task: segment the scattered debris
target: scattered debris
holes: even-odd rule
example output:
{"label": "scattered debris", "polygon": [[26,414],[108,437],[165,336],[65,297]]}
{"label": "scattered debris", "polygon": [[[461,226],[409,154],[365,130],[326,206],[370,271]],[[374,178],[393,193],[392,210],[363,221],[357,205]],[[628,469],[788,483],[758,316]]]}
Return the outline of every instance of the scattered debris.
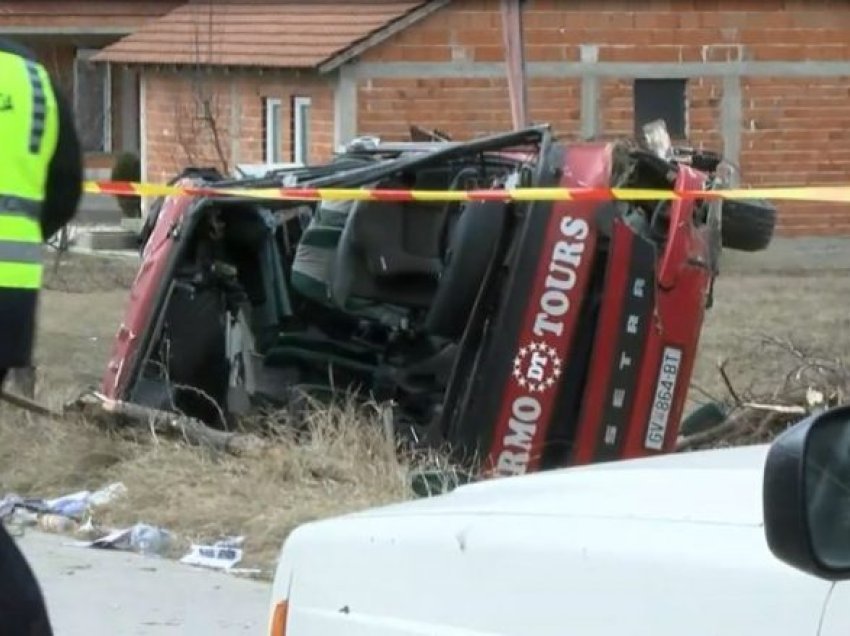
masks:
{"label": "scattered debris", "polygon": [[127,489],[123,483],[116,482],[94,492],[83,490],[52,499],[32,498],[25,499],[15,494],[8,494],[0,500],[0,521],[17,530],[17,536],[22,536],[24,528],[35,526],[46,532],[61,534],[75,533],[92,535],[97,533],[91,515],[99,508],[108,504],[126,493]]}
{"label": "scattered debris", "polygon": [[[17,530],[16,535],[21,537],[25,528],[35,526],[44,531],[53,533],[64,534],[75,532],[91,533],[94,529],[90,514],[96,509],[106,505],[128,491],[122,482],[115,482],[95,492],[86,490],[76,492],[53,499],[29,498],[25,499],[15,494],[8,494],[0,500],[0,521]],[[82,521],[89,514],[88,521]]]}
{"label": "scattered debris", "polygon": [[123,495],[128,491],[122,482],[115,482],[95,492],[86,490],[77,492],[54,499],[45,501],[48,511],[52,513],[78,520],[93,509],[106,505]]}
{"label": "scattered debris", "polygon": [[89,507],[89,498],[92,494],[88,491],[81,491],[55,499],[46,501],[49,510],[52,515],[65,517],[71,519],[79,519],[86,513]]}
{"label": "scattered debris", "polygon": [[130,548],[143,555],[161,555],[165,553],[173,540],[173,535],[168,531],[158,527],[140,523],[133,526],[130,530]]}
{"label": "scattered debris", "polygon": [[131,551],[148,556],[155,555],[162,556],[174,541],[174,535],[165,529],[143,523],[139,523],[131,527],[113,530],[107,534],[91,541],[79,541],[69,544],[78,547],[105,549],[113,549],[125,551]]}
{"label": "scattered debris", "polygon": [[241,546],[244,541],[244,536],[226,538],[211,545],[201,545],[193,544],[188,554],[181,558],[180,562],[189,565],[229,571],[242,560],[243,552]]}
{"label": "scattered debris", "polygon": [[96,548],[106,548],[130,550],[130,536],[131,528],[125,528],[123,529],[116,529],[96,539],[87,541],[78,541],[67,544],[75,547]]}
{"label": "scattered debris", "polygon": [[16,525],[22,529],[26,527],[38,525],[39,514],[31,510],[24,508],[16,508],[14,512],[9,519],[8,523],[11,525]]}
{"label": "scattered debris", "polygon": [[38,527],[43,530],[48,532],[60,534],[71,532],[77,529],[80,525],[73,518],[59,514],[48,513],[38,516]]}
{"label": "scattered debris", "polygon": [[[86,540],[78,540],[66,544],[76,547],[130,551],[149,556],[163,556],[174,543],[175,536],[167,530],[157,526],[141,523],[125,528],[103,530],[96,526],[92,516],[93,512],[127,493],[127,487],[119,481],[93,492],[84,490],[52,499],[25,499],[12,493],[0,499],[0,521],[19,527],[19,536],[25,526],[36,526],[43,531],[60,534],[74,534],[91,537]],[[241,574],[254,574],[260,571],[234,568],[243,559],[244,536],[231,536],[210,545],[192,544],[189,552],[180,561],[185,564]]]}
{"label": "scattered debris", "polygon": [[14,514],[17,510],[22,509],[37,514],[50,512],[49,506],[43,499],[27,498],[23,498],[15,494],[8,494],[2,499],[0,499],[0,521],[3,521]]}
{"label": "scattered debris", "polygon": [[91,505],[96,508],[104,506],[110,503],[119,497],[127,494],[127,487],[121,482],[115,482],[106,487],[91,494],[89,501]]}

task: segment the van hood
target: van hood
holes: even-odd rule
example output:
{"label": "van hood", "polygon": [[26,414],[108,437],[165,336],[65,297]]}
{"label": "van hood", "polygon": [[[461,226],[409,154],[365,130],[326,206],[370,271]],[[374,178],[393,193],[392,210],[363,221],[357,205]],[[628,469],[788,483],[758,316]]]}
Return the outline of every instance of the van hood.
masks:
{"label": "van hood", "polygon": [[736,448],[683,453],[540,472],[518,477],[497,478],[459,488],[445,495],[369,510],[348,517],[370,518],[392,516],[453,515],[474,516],[479,515],[540,516],[636,519],[757,526],[763,524],[762,497],[763,472],[769,445],[758,445]]}
{"label": "van hood", "polygon": [[559,634],[569,630],[591,636],[613,633],[618,619],[633,633],[710,635],[766,631],[760,625],[780,626],[783,634],[817,634],[832,584],[788,566],[771,554],[762,528],[761,485],[767,446],[616,462],[501,479],[461,488],[448,495],[300,526],[289,536],[280,557],[272,599],[290,599],[289,615],[306,633],[433,634]]}

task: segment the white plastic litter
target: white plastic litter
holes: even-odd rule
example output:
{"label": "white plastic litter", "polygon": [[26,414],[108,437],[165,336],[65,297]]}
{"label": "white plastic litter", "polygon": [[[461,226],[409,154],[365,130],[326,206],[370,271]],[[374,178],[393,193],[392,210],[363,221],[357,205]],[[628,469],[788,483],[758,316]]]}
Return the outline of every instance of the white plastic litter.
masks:
{"label": "white plastic litter", "polygon": [[113,501],[127,492],[126,486],[120,482],[116,482],[94,492],[86,490],[76,492],[58,498],[46,500],[45,504],[51,513],[79,519],[92,507],[101,507]]}
{"label": "white plastic litter", "polygon": [[241,561],[243,556],[243,550],[239,547],[244,541],[244,536],[226,538],[211,545],[192,545],[188,554],[181,558],[180,562],[189,565],[214,569],[228,571]]}
{"label": "white plastic litter", "polygon": [[170,532],[162,528],[142,523],[139,523],[131,527],[114,530],[105,535],[90,541],[77,541],[67,544],[77,547],[108,549],[113,549],[125,551],[134,551],[144,555],[160,555],[165,552],[172,542],[173,536]]}
{"label": "white plastic litter", "polygon": [[115,482],[91,494],[89,501],[91,506],[96,507],[100,507],[106,505],[127,494],[128,490],[122,482]]}

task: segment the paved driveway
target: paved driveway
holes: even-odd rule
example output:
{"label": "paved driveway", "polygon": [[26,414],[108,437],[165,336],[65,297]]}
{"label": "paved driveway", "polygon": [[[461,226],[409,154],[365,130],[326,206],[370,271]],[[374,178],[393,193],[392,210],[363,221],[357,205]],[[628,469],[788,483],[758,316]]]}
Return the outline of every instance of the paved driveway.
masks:
{"label": "paved driveway", "polygon": [[56,636],[169,636],[182,635],[215,636],[229,634],[265,634],[270,585],[216,572],[195,569],[175,562],[120,552],[63,546],[67,538],[29,531],[17,540],[36,573],[45,594]]}

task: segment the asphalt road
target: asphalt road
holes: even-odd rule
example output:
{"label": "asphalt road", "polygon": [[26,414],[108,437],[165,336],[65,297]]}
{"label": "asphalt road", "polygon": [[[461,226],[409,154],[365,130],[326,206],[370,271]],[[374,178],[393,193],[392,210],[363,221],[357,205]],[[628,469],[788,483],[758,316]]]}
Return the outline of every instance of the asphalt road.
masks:
{"label": "asphalt road", "polygon": [[202,570],[163,559],[144,557],[130,553],[66,546],[68,538],[29,531],[16,539],[30,562],[42,587],[56,636],[169,636],[182,635],[215,636],[229,634],[265,634],[270,585],[217,572]]}

